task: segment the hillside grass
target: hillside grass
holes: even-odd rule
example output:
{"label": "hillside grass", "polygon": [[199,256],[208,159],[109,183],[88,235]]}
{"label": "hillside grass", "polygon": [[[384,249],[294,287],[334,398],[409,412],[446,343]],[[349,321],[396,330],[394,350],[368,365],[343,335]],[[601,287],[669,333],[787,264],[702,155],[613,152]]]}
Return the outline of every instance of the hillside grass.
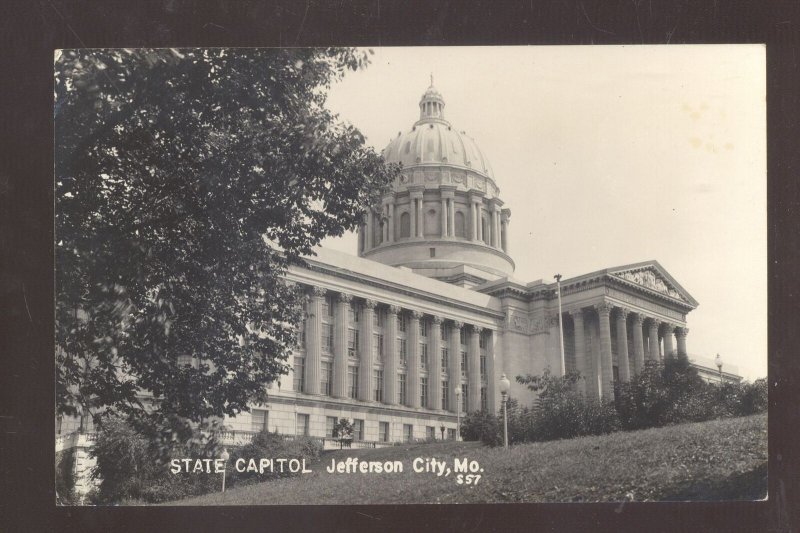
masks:
{"label": "hillside grass", "polygon": [[[170,503],[165,505],[366,504],[617,501],[748,500],[765,498],[767,489],[767,414],[679,425],[661,428],[514,446],[509,449],[485,447],[475,442],[451,442],[407,445],[373,450],[340,450],[324,453],[319,462],[309,466],[314,473],[247,486]],[[412,462],[415,457],[432,457],[445,460],[452,470],[454,458],[468,458],[479,462],[483,470],[476,486],[458,485],[455,472],[446,477],[413,472]],[[326,473],[332,458],[343,460],[347,457],[376,461],[402,460],[405,470],[399,474]]]}

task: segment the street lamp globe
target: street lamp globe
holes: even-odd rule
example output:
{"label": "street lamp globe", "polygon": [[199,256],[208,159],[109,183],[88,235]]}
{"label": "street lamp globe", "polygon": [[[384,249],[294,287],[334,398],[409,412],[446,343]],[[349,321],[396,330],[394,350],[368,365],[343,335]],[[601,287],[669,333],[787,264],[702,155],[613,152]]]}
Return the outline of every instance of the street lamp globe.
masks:
{"label": "street lamp globe", "polygon": [[223,449],[222,453],[221,453],[220,457],[223,461],[227,461],[230,457],[230,455],[227,449]]}
{"label": "street lamp globe", "polygon": [[501,394],[505,395],[509,392],[511,383],[510,382],[505,374],[502,374],[500,381],[500,390]]}
{"label": "street lamp globe", "polygon": [[721,368],[723,363],[720,354],[718,354],[720,353],[716,354],[715,363],[718,368]]}

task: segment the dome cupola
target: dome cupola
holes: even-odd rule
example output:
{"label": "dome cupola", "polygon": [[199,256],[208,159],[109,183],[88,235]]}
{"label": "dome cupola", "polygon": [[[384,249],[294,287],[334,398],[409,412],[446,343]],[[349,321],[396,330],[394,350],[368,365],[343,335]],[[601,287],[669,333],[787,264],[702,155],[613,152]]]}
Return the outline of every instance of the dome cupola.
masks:
{"label": "dome cupola", "polygon": [[387,163],[399,163],[403,170],[380,206],[374,206],[359,231],[359,255],[382,263],[409,268],[420,274],[464,286],[472,286],[513,273],[514,264],[508,253],[508,228],[510,210],[504,209],[490,164],[474,140],[463,131],[456,130],[444,116],[445,100],[435,87],[431,76],[431,84],[424,93],[419,103],[419,120],[405,133],[399,131],[382,152]]}

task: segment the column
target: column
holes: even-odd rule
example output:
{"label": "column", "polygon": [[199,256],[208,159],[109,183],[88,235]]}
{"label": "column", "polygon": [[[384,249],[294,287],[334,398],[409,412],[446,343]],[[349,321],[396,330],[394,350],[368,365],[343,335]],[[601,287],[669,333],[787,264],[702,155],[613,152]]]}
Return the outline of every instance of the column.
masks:
{"label": "column", "polygon": [[417,408],[420,408],[420,366],[419,325],[422,314],[417,311],[412,311],[410,315],[409,328],[407,333],[408,343],[407,387],[407,405]]}
{"label": "column", "polygon": [[626,382],[630,381],[629,357],[627,339],[627,317],[630,311],[625,308],[618,308],[617,321],[616,325],[617,345],[618,351],[617,355],[618,361],[619,377],[621,382]]}
{"label": "column", "polygon": [[655,319],[651,319],[649,329],[649,350],[648,357],[650,360],[657,361],[660,359],[659,346],[658,330],[660,325],[659,321]]}
{"label": "column", "polygon": [[501,238],[502,248],[504,252],[509,253],[509,243],[508,230],[511,212],[510,209],[507,208],[502,210],[501,215]]}
{"label": "column", "polygon": [[455,219],[454,214],[455,216],[455,209],[454,198],[448,198],[448,218],[449,236],[455,238],[455,225],[454,223]]}
{"label": "column", "polygon": [[359,347],[360,351],[359,356],[359,400],[364,401],[368,401],[372,400],[373,381],[373,351],[374,347],[373,326],[374,315],[376,304],[374,300],[367,299],[362,309],[361,320],[361,342]]}
{"label": "column", "polygon": [[480,203],[476,206],[477,208],[477,229],[478,241],[482,242],[484,241],[483,228],[483,223],[482,225],[483,217],[483,211],[482,206]]}
{"label": "column", "polygon": [[673,333],[675,328],[674,324],[665,323],[663,331],[664,353],[664,357],[670,357],[674,356]]}
{"label": "column", "polygon": [[394,215],[395,207],[393,198],[390,198],[387,203],[388,230],[388,242],[390,243],[394,242],[395,233],[394,222]]}
{"label": "column", "polygon": [[365,222],[364,245],[363,249],[365,253],[372,248],[372,224],[371,209],[368,209],[365,218],[366,222]]}
{"label": "column", "polygon": [[384,329],[384,363],[383,367],[384,385],[384,396],[383,403],[391,405],[397,405],[397,367],[398,363],[397,354],[397,315],[400,310],[398,306],[389,306],[387,311],[385,328]]}
{"label": "column", "polygon": [[686,345],[686,336],[688,335],[689,329],[685,327],[679,327],[675,329],[676,333],[677,343],[677,350],[678,356],[688,357],[688,353]]}
{"label": "column", "polygon": [[429,356],[428,389],[429,408],[439,410],[442,408],[441,401],[441,331],[442,318],[435,316],[431,319],[428,337]]}
{"label": "column", "polygon": [[321,366],[321,353],[322,303],[327,290],[321,287],[313,287],[309,295],[310,299],[309,306],[309,316],[306,325],[306,376],[305,383],[306,393],[311,394],[320,394]]}
{"label": "column", "polygon": [[410,219],[410,237],[411,239],[415,238],[417,234],[416,223],[417,213],[416,202],[416,198],[412,196],[410,199],[410,207],[409,211]]}
{"label": "column", "polygon": [[447,206],[448,202],[446,198],[441,198],[441,210],[440,214],[441,226],[441,232],[440,234],[443,239],[449,236],[448,225],[448,218],[447,214],[448,212]]}
{"label": "column", "polygon": [[469,412],[480,410],[480,390],[481,386],[480,375],[480,335],[482,331],[481,327],[473,325],[470,334],[468,352],[468,380],[469,386],[467,407]]}
{"label": "column", "polygon": [[489,413],[496,414],[497,410],[497,406],[495,404],[495,388],[500,377],[499,375],[495,375],[494,368],[495,368],[494,359],[494,345],[496,330],[488,330],[486,341],[486,369],[487,391],[487,409]]}
{"label": "column", "polygon": [[424,216],[423,201],[422,192],[420,192],[417,202],[417,237],[424,237]]}
{"label": "column", "polygon": [[333,386],[332,395],[337,398],[347,398],[347,371],[348,363],[347,344],[348,322],[348,308],[353,297],[343,293],[338,294],[335,312],[334,345]]}
{"label": "column", "polygon": [[471,241],[478,241],[477,216],[478,218],[477,203],[472,199],[470,199],[470,218],[469,222],[470,228],[470,232],[469,237]]}
{"label": "column", "polygon": [[492,211],[492,245],[496,248],[500,248],[500,207],[496,205],[494,207],[494,211]]}
{"label": "column", "polygon": [[449,389],[448,393],[449,397],[448,401],[451,412],[456,413],[457,409],[457,398],[455,392],[455,388],[461,386],[460,359],[460,333],[463,326],[463,322],[457,321],[453,321],[450,331],[450,345],[448,363]]}
{"label": "column", "polygon": [[610,328],[610,317],[611,305],[605,302],[595,305],[599,320],[600,342],[601,385],[601,395],[604,400],[608,401],[614,399],[613,380],[613,376]]}
{"label": "column", "polygon": [[574,325],[574,351],[576,363],[576,367],[581,376],[578,382],[578,390],[584,394],[590,394],[595,398],[599,397],[598,393],[592,385],[598,381],[594,375],[593,366],[587,359],[586,352],[584,318],[582,309],[577,309],[570,312]]}
{"label": "column", "polygon": [[636,313],[633,322],[633,337],[634,359],[634,372],[638,375],[644,368],[644,353],[643,326],[644,316],[640,313]]}

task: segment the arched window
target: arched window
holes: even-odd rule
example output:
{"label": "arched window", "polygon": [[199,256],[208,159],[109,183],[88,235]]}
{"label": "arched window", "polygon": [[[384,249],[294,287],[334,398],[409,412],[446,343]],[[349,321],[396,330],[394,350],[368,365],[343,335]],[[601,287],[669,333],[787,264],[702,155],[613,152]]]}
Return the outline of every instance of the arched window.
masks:
{"label": "arched window", "polygon": [[431,209],[425,213],[424,230],[424,236],[439,236],[441,233],[441,222],[436,210]]}
{"label": "arched window", "polygon": [[400,238],[410,238],[410,214],[407,212],[403,212],[400,217]]}
{"label": "arched window", "polygon": [[383,241],[384,221],[380,220],[376,228],[375,229],[376,234],[375,237],[376,242],[376,246],[381,244]]}
{"label": "arched window", "polygon": [[455,226],[455,236],[457,237],[466,238],[466,223],[465,216],[462,211],[457,211],[454,218]]}

